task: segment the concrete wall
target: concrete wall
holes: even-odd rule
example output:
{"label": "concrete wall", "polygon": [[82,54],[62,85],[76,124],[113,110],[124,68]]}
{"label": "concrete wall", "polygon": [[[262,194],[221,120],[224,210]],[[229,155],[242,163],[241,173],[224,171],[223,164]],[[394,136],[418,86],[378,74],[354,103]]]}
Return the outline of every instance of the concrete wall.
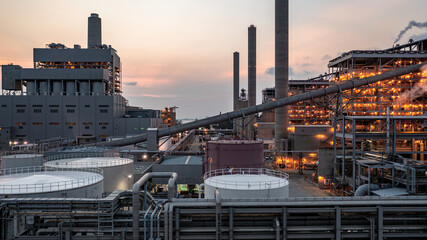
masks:
{"label": "concrete wall", "polygon": [[[72,138],[83,137],[92,137],[97,140],[101,140],[114,135],[114,117],[120,117],[124,116],[125,110],[125,99],[120,96],[61,96],[57,95],[35,96],[18,95],[18,96],[5,96],[0,96],[1,107],[0,105],[0,127],[13,127],[14,131],[12,137],[13,141],[33,141],[56,137]],[[143,125],[147,127],[150,123],[150,119],[140,120],[145,121]]]}
{"label": "concrete wall", "polygon": [[333,173],[334,155],[334,149],[332,148],[319,148],[318,159],[318,176],[321,176],[327,179],[329,179],[333,177]]}

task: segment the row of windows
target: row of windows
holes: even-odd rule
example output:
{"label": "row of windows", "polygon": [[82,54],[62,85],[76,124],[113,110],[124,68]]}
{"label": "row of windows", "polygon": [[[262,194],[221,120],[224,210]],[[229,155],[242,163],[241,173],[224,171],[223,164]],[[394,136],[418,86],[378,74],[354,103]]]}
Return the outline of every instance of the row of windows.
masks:
{"label": "row of windows", "polygon": [[[50,113],[57,113],[60,111],[57,109],[50,109]],[[67,109],[66,113],[75,113],[75,109]],[[25,109],[17,109],[16,112],[19,113],[25,113]],[[34,109],[33,112],[36,113],[42,113],[42,109]],[[100,113],[108,113],[108,109],[100,109]]]}

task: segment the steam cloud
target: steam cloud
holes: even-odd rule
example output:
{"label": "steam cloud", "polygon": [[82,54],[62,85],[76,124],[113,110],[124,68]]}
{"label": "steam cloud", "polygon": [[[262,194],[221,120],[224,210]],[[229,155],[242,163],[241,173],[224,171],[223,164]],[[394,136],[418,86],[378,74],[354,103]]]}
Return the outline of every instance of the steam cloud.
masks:
{"label": "steam cloud", "polygon": [[410,21],[408,25],[400,32],[397,38],[394,43],[395,44],[399,41],[400,41],[402,37],[403,37],[405,33],[414,27],[419,28],[427,28],[427,22],[422,22]]}
{"label": "steam cloud", "polygon": [[[403,92],[400,96],[399,101],[400,104],[407,103],[414,99],[421,97],[426,94],[427,94],[427,79],[422,79],[425,80],[421,82],[421,81],[414,85],[413,88],[408,91]],[[423,65],[420,70],[423,71],[427,71],[427,65]]]}

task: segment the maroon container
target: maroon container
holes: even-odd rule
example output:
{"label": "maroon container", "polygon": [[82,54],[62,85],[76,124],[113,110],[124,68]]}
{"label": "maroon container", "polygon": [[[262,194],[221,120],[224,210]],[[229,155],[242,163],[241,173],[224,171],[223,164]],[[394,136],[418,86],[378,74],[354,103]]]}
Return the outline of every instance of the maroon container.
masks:
{"label": "maroon container", "polygon": [[211,141],[207,142],[207,161],[205,164],[205,171],[209,171],[218,169],[235,168],[263,168],[263,141],[237,140],[219,140],[217,141]]}

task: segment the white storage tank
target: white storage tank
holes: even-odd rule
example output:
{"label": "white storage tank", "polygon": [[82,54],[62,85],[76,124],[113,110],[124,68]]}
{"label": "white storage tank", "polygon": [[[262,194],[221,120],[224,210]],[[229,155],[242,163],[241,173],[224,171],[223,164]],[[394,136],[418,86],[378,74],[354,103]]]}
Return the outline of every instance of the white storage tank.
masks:
{"label": "white storage tank", "polygon": [[115,156],[114,154],[101,153],[103,154],[85,153],[74,153],[72,154],[60,155],[48,157],[45,160],[44,166],[55,168],[99,168],[103,170],[104,178],[104,189],[105,193],[110,193],[116,190],[127,190],[132,188],[133,182],[133,174],[134,170],[133,157],[130,155]]}
{"label": "white storage tank", "polygon": [[101,169],[87,168],[89,169],[71,169],[49,168],[40,166],[38,167],[10,168],[0,170],[0,198],[20,197],[43,198],[62,198],[66,197],[73,198],[101,198],[103,191],[103,177]]}
{"label": "white storage tank", "polygon": [[289,186],[288,175],[285,173],[261,168],[259,169],[242,168],[240,169],[220,169],[208,172],[204,174],[205,180],[204,182],[205,186],[205,199],[215,199],[215,189],[218,188],[221,195],[221,199],[268,199],[285,198],[289,197]]}
{"label": "white storage tank", "polygon": [[17,154],[15,155],[11,155],[1,156],[1,169],[14,168],[24,167],[33,166],[42,166],[43,162],[43,155],[41,154]]}

